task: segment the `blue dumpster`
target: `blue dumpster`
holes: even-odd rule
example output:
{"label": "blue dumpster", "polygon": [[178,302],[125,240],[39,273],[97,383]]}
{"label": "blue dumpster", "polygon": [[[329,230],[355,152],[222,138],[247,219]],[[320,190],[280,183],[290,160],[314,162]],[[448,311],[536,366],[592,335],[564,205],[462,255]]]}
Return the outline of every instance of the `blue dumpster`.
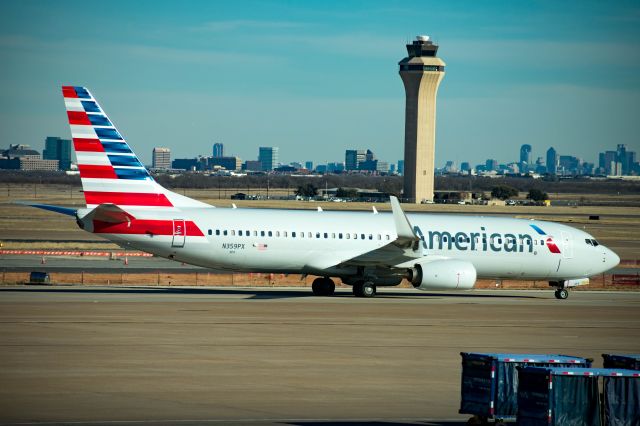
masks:
{"label": "blue dumpster", "polygon": [[490,418],[503,419],[514,419],[517,412],[517,400],[518,378],[516,367],[529,365],[540,366],[583,367],[591,367],[591,359],[563,355],[545,354],[474,353],[461,352],[462,360],[461,401],[459,413],[464,414],[471,414],[476,416],[476,420],[483,422]]}
{"label": "blue dumpster", "polygon": [[[640,424],[640,372],[634,370],[550,367],[520,367],[518,397],[517,422],[518,426],[551,426],[555,425],[572,426],[623,426]],[[603,400],[600,399],[599,377],[603,377]]]}
{"label": "blue dumpster", "polygon": [[603,360],[603,367],[606,368],[621,369],[640,370],[640,354],[602,354]]}

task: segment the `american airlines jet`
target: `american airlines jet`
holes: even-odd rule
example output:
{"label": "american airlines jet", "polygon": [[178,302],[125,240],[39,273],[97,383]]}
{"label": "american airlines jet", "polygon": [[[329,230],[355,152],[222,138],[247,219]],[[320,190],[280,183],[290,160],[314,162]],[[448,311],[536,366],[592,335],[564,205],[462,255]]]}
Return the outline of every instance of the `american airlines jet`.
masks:
{"label": "american airlines jet", "polygon": [[405,214],[396,197],[390,197],[391,213],[308,211],[293,210],[217,208],[167,190],[155,182],[90,92],[84,87],[66,86],[62,88],[87,208],[75,209],[38,204],[34,206],[74,216],[82,229],[102,236],[126,248],[133,248],[166,258],[208,268],[233,271],[306,274],[318,276],[311,285],[314,295],[332,295],[335,289],[334,277],[351,286],[355,296],[372,298],[379,286],[396,286],[405,278],[420,290],[446,289],[453,290],[472,289],[477,278],[498,279],[546,280],[555,289],[555,296],[560,299],[568,298],[568,288],[588,283],[588,277],[608,270],[619,264],[619,257],[588,234],[572,227],[537,220],[433,214]]}

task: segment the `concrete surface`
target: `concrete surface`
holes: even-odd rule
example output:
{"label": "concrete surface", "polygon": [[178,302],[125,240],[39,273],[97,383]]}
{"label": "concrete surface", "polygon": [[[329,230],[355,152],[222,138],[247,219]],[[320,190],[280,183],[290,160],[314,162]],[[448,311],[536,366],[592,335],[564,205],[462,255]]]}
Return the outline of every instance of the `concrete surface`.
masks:
{"label": "concrete surface", "polygon": [[312,297],[307,289],[91,287],[0,287],[0,422],[148,422],[203,424],[337,424],[348,421],[366,425],[375,420],[384,424],[455,424],[470,417],[457,414],[459,401],[460,351],[492,351],[558,353],[591,357],[600,365],[602,352],[640,352],[640,294],[619,292],[578,292],[563,302],[555,299],[551,291],[479,291],[452,293],[381,289],[376,299],[355,299],[348,290],[340,290],[335,297]]}

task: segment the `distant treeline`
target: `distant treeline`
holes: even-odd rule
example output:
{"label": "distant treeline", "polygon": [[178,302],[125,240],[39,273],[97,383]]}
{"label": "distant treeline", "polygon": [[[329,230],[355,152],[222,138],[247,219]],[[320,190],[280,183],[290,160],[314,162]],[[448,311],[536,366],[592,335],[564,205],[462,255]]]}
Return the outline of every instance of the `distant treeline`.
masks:
{"label": "distant treeline", "polygon": [[[239,177],[217,176],[207,176],[189,173],[177,175],[156,174],[155,178],[160,184],[168,188],[209,189],[213,188],[246,190],[253,193],[257,190],[289,188],[293,191],[302,185],[311,184],[320,189],[329,188],[357,188],[375,190],[398,195],[402,187],[402,176],[375,176],[340,174],[332,174],[319,177],[294,177],[286,175],[251,175]],[[435,182],[436,190],[449,191],[468,191],[473,192],[490,191],[497,186],[510,186],[524,193],[534,189],[549,193],[568,193],[587,194],[591,193],[628,195],[640,193],[640,182],[636,181],[579,179],[557,179],[548,177],[544,179],[518,178],[513,177],[497,178],[458,176],[437,176]],[[0,184],[58,184],[80,186],[80,178],[76,175],[67,175],[63,172],[35,172],[8,170],[0,170]]]}

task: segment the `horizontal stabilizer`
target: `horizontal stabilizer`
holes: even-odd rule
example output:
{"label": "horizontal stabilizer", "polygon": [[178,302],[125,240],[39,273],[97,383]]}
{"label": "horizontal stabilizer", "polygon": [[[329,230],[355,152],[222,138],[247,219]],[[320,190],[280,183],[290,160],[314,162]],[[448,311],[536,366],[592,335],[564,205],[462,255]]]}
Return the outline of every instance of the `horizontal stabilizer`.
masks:
{"label": "horizontal stabilizer", "polygon": [[29,206],[59,213],[75,217],[77,212],[76,209],[58,206],[52,205],[34,203],[23,201],[16,201],[15,203]]}
{"label": "horizontal stabilizer", "polygon": [[85,216],[82,219],[83,221],[94,220],[111,223],[118,223],[131,222],[135,217],[116,205],[114,204],[101,204],[92,210]]}

